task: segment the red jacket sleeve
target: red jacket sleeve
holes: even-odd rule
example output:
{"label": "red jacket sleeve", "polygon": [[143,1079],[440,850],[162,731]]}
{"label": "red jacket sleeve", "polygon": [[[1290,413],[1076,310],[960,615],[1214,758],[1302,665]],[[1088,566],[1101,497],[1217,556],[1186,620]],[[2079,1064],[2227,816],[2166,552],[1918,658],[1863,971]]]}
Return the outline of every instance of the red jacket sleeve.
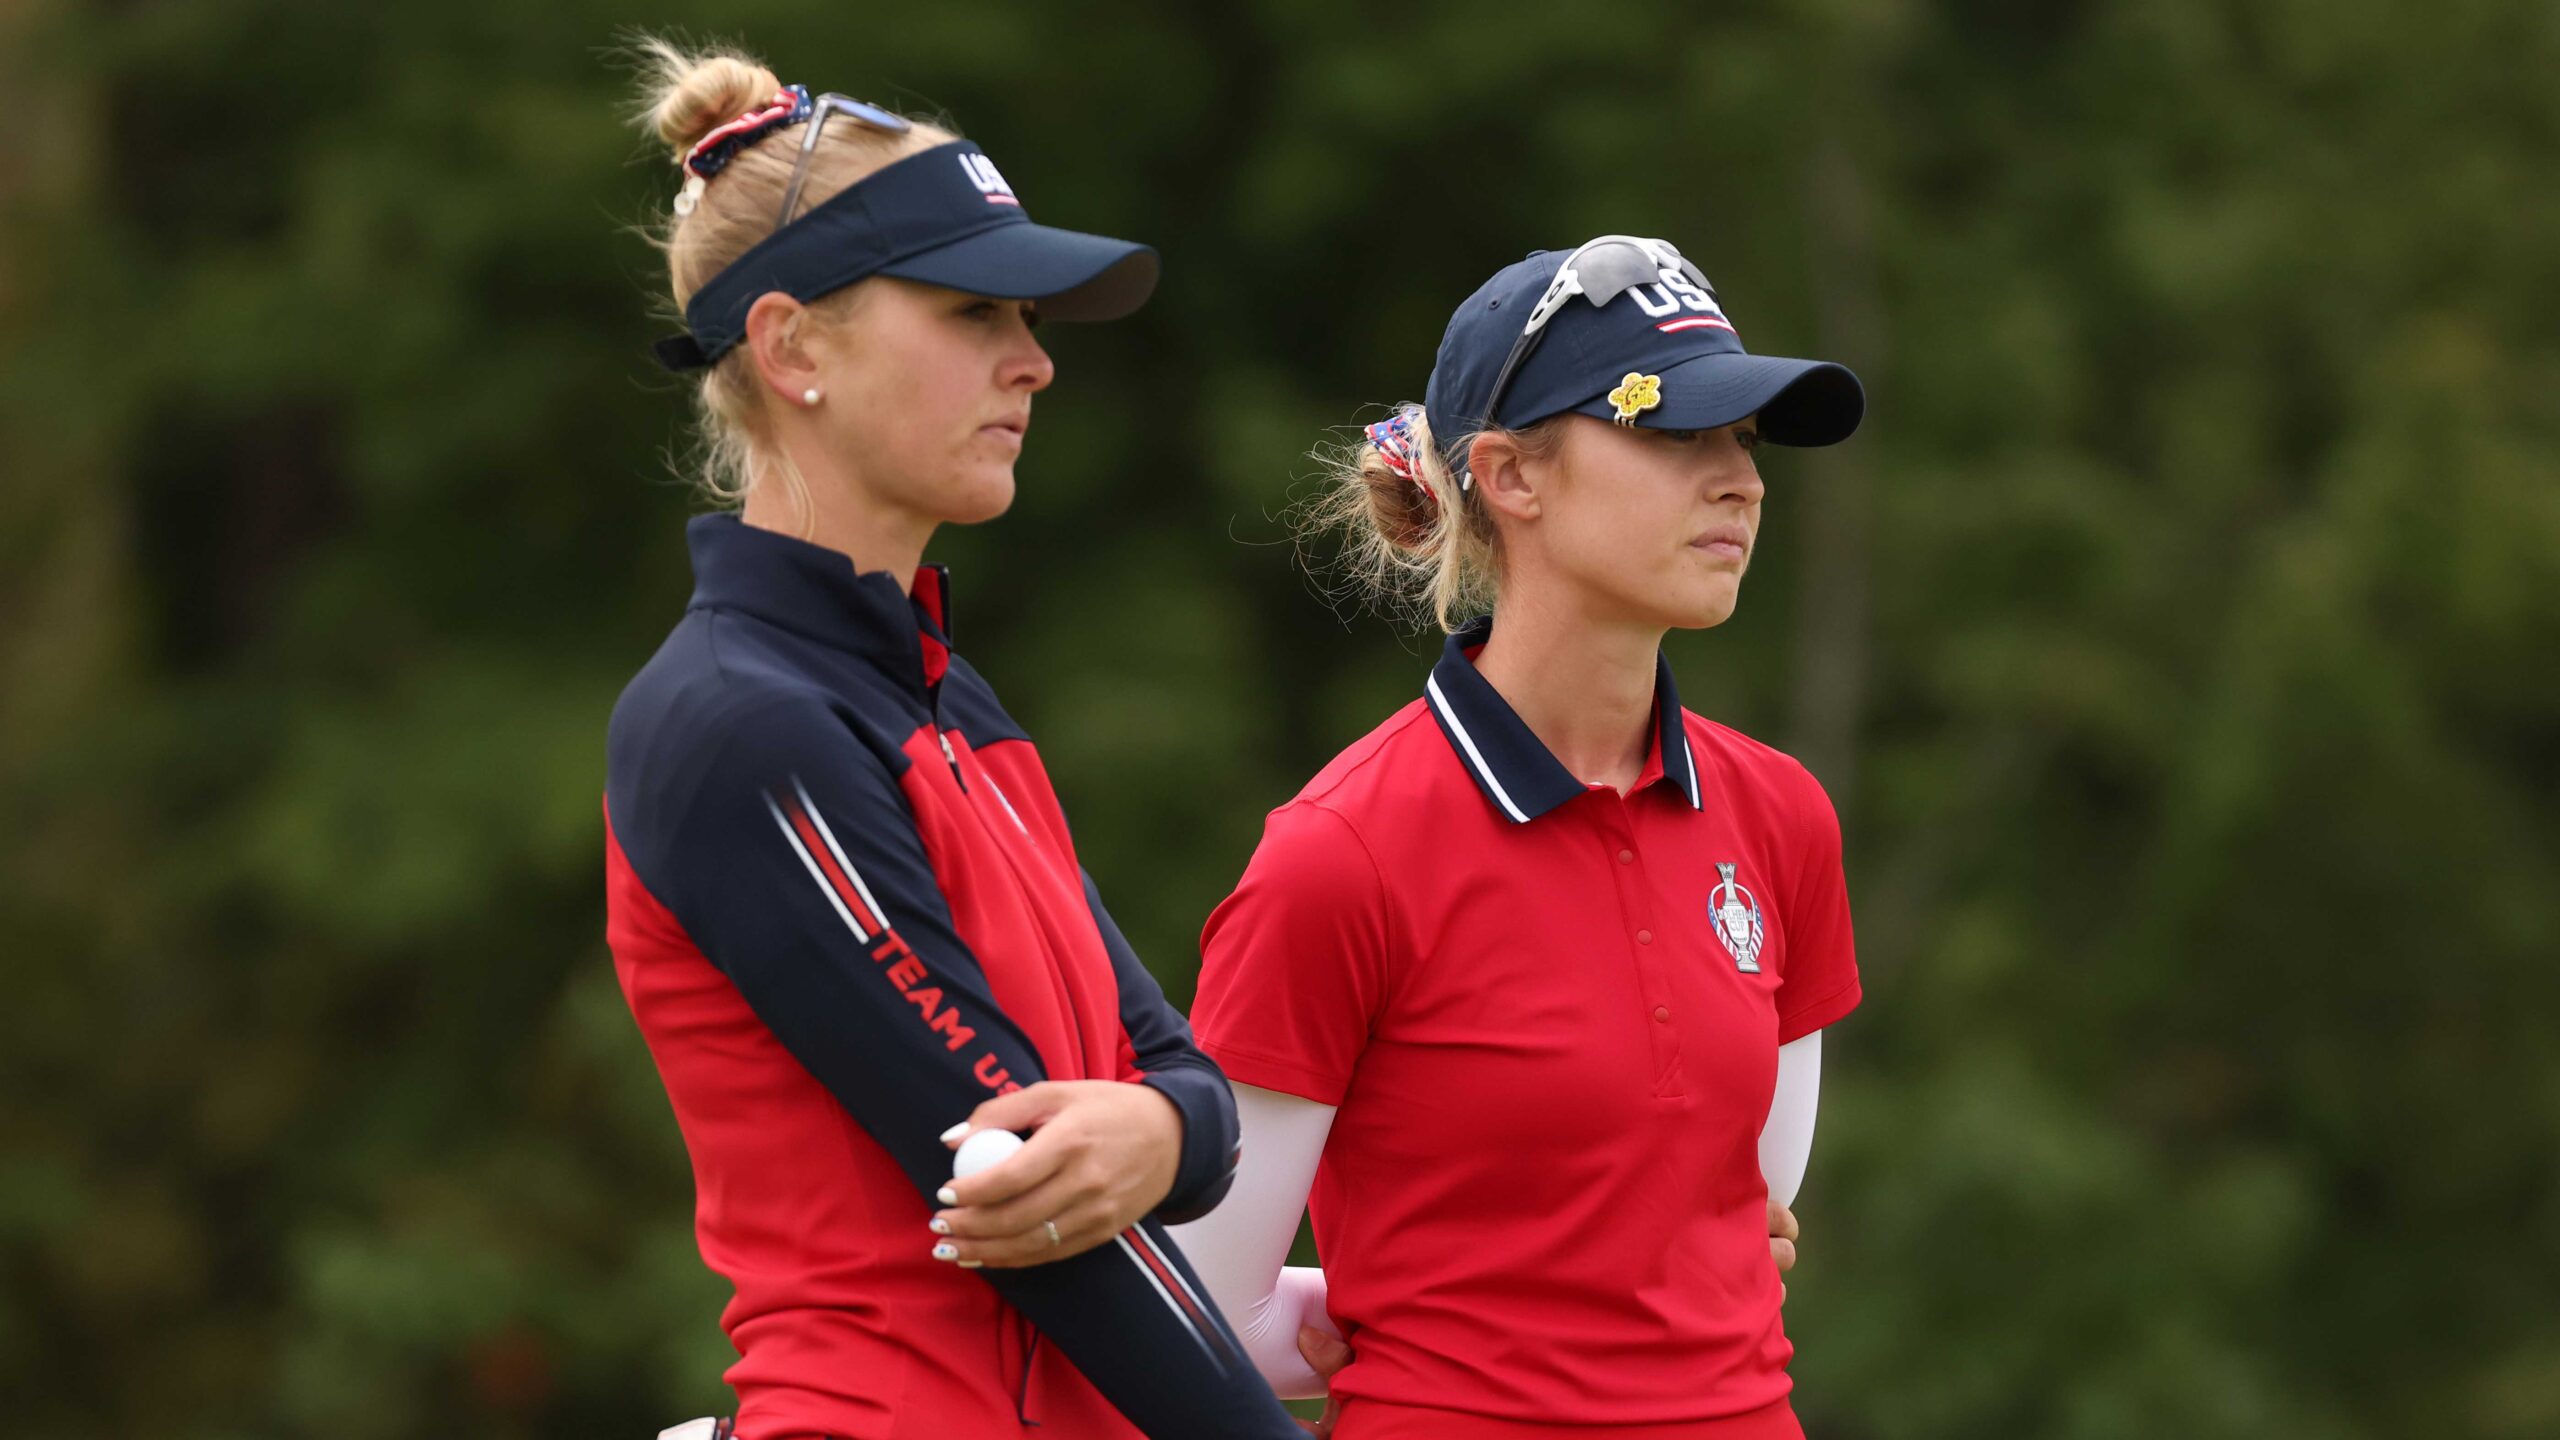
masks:
{"label": "red jacket sleeve", "polygon": [[1191,1027],[1167,999],[1105,907],[1089,873],[1084,876],[1086,898],[1114,967],[1120,998],[1120,1017],[1128,1048],[1128,1065],[1139,1081],[1165,1095],[1183,1117],[1184,1137],[1175,1183],[1155,1215],[1167,1224],[1184,1224],[1212,1211],[1230,1189],[1239,1156],[1240,1135],[1233,1093],[1218,1066],[1196,1045]]}

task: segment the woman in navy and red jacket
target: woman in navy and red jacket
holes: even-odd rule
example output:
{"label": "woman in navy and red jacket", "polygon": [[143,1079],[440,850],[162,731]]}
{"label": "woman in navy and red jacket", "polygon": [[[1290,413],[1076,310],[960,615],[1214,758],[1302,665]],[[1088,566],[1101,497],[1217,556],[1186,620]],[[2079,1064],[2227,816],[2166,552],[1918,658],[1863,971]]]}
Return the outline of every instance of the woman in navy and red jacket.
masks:
{"label": "woman in navy and red jacket", "polygon": [[[665,1082],[695,1167],[701,1251],[736,1288],[725,1314],[742,1437],[980,1437],[1038,1425],[1047,1437],[1296,1435],[1161,1227],[1214,1206],[1231,1179],[1237,1136],[1231,1093],[1101,907],[1033,745],[952,646],[948,582],[921,554],[937,525],[991,519],[1008,506],[1032,400],[1054,371],[1030,330],[1036,315],[1102,320],[1133,311],[1153,287],[1157,260],[1144,246],[1037,226],[987,156],[946,132],[840,96],[811,97],[740,56],[688,56],[660,44],[654,125],[687,171],[667,249],[688,332],[659,346],[671,368],[699,372],[718,489],[739,508],[692,522],[693,599],[612,716],[607,794],[608,936],[623,987]],[[952,1148],[973,1127],[1033,1132],[1012,1158],[955,1181]]]}

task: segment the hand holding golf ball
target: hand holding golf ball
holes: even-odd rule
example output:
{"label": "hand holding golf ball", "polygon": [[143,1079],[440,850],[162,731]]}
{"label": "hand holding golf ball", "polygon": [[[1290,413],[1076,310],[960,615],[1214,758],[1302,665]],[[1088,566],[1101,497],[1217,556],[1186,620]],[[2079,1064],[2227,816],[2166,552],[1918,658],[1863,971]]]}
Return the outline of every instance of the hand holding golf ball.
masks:
{"label": "hand holding golf ball", "polygon": [[959,1146],[953,1161],[953,1178],[964,1178],[989,1168],[1022,1149],[1026,1142],[1014,1131],[999,1129],[982,1129],[969,1133]]}
{"label": "hand holding golf ball", "polygon": [[953,1180],[934,1197],[942,1207],[931,1216],[934,1258],[964,1266],[1019,1267],[1061,1260],[1106,1243],[1159,1206],[1171,1190],[1180,1159],[1183,1121],[1170,1099],[1149,1085],[1117,1081],[1044,1081],[988,1102],[941,1137],[953,1150]]}

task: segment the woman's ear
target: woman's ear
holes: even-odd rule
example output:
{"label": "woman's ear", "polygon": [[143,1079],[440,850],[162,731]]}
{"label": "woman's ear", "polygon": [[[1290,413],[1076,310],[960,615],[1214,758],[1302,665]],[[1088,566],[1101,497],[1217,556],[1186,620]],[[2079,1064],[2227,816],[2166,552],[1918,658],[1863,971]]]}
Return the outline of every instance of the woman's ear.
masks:
{"label": "woman's ear", "polygon": [[1539,487],[1527,470],[1523,453],[1513,437],[1499,432],[1479,433],[1469,444],[1468,467],[1473,487],[1482,492],[1483,502],[1493,511],[1522,521],[1537,518],[1541,512]]}
{"label": "woman's ear", "polygon": [[761,381],[783,404],[797,406],[806,394],[819,385],[817,359],[805,342],[806,306],[791,296],[775,290],[756,299],[747,317],[746,342]]}

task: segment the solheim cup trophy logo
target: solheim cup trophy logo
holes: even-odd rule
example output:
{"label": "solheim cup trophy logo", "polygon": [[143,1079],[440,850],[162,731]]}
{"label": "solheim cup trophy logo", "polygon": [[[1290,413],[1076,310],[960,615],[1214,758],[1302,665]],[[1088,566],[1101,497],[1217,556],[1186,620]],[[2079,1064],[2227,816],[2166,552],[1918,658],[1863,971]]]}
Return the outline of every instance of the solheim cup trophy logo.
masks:
{"label": "solheim cup trophy logo", "polygon": [[1737,864],[1721,863],[1716,866],[1722,881],[1711,894],[1709,904],[1717,937],[1735,960],[1741,973],[1760,974],[1758,957],[1763,941],[1764,930],[1761,912],[1752,894],[1735,880]]}

